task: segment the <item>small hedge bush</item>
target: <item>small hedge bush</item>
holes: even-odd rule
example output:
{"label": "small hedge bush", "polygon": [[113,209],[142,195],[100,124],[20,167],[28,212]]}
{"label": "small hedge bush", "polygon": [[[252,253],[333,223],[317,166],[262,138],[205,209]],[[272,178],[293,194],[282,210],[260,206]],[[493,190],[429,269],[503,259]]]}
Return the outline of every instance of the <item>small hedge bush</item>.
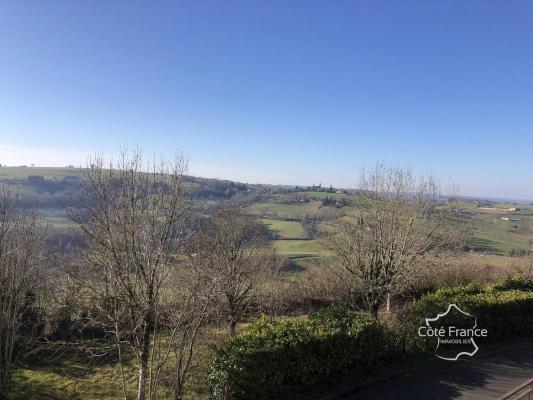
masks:
{"label": "small hedge bush", "polygon": [[418,336],[418,328],[425,324],[425,318],[431,318],[445,311],[449,304],[454,303],[462,310],[477,317],[477,326],[488,330],[488,337],[479,339],[480,343],[495,342],[533,334],[533,280],[525,279],[519,277],[507,278],[495,284],[491,284],[484,287],[469,285],[437,290],[435,293],[428,294],[403,309],[399,317],[401,333],[409,350],[429,350],[435,347],[435,339],[431,338],[424,339]]}
{"label": "small hedge bush", "polygon": [[226,394],[231,400],[276,399],[287,398],[296,392],[300,393],[316,385],[327,383],[329,379],[348,372],[359,373],[364,377],[364,370],[390,359],[399,353],[398,337],[383,324],[368,317],[351,315],[341,309],[327,309],[307,318],[281,318],[271,322],[264,317],[254,323],[244,332],[225,344],[218,352],[208,375],[208,382],[214,398],[222,400]]}

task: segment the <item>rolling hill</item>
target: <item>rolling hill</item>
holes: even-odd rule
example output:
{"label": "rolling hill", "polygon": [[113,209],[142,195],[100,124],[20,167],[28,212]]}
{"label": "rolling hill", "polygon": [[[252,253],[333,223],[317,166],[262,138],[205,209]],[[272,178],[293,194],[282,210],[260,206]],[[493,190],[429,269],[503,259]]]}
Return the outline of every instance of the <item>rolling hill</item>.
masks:
{"label": "rolling hill", "polygon": [[[290,187],[240,183],[220,180],[195,177],[186,177],[191,195],[198,210],[206,210],[220,206],[238,205],[257,217],[271,231],[277,251],[292,260],[296,266],[305,268],[319,261],[328,254],[316,233],[316,226],[321,222],[352,214],[356,211],[351,204],[353,193],[316,187],[299,189]],[[473,219],[474,233],[471,247],[474,251],[510,255],[518,255],[533,251],[533,206],[480,201],[475,199],[463,199],[460,211],[465,217]],[[0,174],[7,183],[31,201],[49,225],[60,229],[69,227],[70,223],[64,212],[65,197],[77,191],[83,183],[83,174],[80,169],[72,168],[6,167],[0,167]]]}

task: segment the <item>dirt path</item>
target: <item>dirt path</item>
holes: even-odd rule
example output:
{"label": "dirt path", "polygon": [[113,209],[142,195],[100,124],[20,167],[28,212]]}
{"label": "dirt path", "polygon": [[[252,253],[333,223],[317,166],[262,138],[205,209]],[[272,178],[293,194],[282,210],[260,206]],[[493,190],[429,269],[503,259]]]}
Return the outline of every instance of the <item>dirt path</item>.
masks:
{"label": "dirt path", "polygon": [[394,379],[378,386],[361,391],[345,398],[347,400],[362,400],[377,399],[381,400],[404,399],[422,399],[426,400],[461,399],[479,400],[486,399],[496,399],[533,376],[533,340],[490,347],[484,351],[480,349],[478,355],[454,362],[437,359],[433,366],[410,376]]}

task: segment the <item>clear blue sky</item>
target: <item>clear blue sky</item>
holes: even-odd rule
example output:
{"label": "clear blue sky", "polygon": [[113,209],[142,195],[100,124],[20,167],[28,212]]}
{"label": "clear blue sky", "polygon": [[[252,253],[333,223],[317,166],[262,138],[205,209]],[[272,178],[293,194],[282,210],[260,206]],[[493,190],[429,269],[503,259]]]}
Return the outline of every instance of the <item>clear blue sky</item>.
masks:
{"label": "clear blue sky", "polygon": [[82,162],[88,154],[101,151],[114,155],[123,144],[142,147],[147,154],[170,154],[177,148],[189,155],[191,173],[252,182],[300,184],[320,183],[354,188],[358,169],[380,160],[433,172],[460,185],[462,194],[533,199],[533,1],[394,1],[149,1],[5,1],[0,2],[0,163],[14,164],[61,165]]}

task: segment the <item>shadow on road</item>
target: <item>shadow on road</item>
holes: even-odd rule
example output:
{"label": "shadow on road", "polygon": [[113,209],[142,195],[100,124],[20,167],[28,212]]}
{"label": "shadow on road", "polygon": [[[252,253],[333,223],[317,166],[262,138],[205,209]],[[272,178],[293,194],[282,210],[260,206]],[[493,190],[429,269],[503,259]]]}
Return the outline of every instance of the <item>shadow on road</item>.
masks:
{"label": "shadow on road", "polygon": [[472,358],[468,357],[455,361],[448,361],[437,359],[433,363],[423,370],[379,385],[353,394],[345,399],[380,399],[431,399],[435,400],[454,399],[493,399],[499,397],[533,376],[533,341],[522,341],[517,343],[506,343],[486,349],[482,349]]}

